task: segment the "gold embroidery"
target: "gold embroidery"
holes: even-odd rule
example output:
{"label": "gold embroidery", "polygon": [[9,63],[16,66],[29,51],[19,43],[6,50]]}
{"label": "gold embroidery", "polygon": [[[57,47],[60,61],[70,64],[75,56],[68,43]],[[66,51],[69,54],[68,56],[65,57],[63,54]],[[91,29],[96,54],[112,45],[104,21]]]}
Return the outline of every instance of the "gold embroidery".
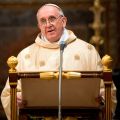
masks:
{"label": "gold embroidery", "polygon": [[30,58],[30,54],[26,54],[25,57],[25,59],[29,59]]}
{"label": "gold embroidery", "polygon": [[75,60],[80,60],[80,56],[76,54],[75,57],[74,55]]}
{"label": "gold embroidery", "polygon": [[89,50],[92,50],[92,45],[89,44],[88,47]]}
{"label": "gold embroidery", "polygon": [[40,66],[44,66],[45,65],[45,61],[40,61]]}

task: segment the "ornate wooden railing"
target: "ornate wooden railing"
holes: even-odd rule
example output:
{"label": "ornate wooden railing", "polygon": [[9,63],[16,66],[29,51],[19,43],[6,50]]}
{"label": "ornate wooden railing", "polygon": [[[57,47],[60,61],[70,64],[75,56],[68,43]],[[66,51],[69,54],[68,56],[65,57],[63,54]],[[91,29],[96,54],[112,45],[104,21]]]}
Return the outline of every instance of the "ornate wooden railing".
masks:
{"label": "ornate wooden railing", "polygon": [[[105,120],[112,120],[111,109],[111,93],[112,77],[112,73],[111,64],[112,60],[110,56],[106,55],[102,58],[103,68],[104,68],[103,71],[75,71],[73,72],[69,71],[65,71],[62,73],[62,77],[66,79],[73,78],[75,79],[80,78],[102,78],[104,80],[105,90]],[[17,102],[16,98],[17,88],[17,80],[21,78],[35,78],[50,79],[54,79],[52,78],[58,79],[59,75],[59,73],[58,71],[54,71],[50,72],[51,71],[41,72],[18,72],[15,68],[18,62],[16,57],[13,56],[9,58],[7,62],[9,67],[10,67],[9,72],[9,79],[11,99],[11,120],[16,120],[18,119],[17,114]]]}

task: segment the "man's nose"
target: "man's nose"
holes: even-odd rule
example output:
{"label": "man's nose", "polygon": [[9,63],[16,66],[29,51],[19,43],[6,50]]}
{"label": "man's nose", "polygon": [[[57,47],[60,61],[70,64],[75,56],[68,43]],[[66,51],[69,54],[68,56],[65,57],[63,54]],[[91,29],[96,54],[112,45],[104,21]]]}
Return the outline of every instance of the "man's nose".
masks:
{"label": "man's nose", "polygon": [[51,24],[49,20],[46,20],[46,26],[50,26]]}

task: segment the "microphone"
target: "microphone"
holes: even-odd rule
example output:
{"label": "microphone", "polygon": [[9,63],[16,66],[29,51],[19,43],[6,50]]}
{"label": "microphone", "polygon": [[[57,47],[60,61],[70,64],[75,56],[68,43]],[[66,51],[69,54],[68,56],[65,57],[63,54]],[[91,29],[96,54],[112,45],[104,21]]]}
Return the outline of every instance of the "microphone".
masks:
{"label": "microphone", "polygon": [[63,57],[63,53],[64,49],[66,46],[66,45],[65,41],[61,41],[60,44],[60,59],[59,72],[59,82],[58,95],[58,120],[62,120],[61,110],[62,100],[62,71]]}
{"label": "microphone", "polygon": [[75,40],[76,39],[69,39],[66,41],[60,41],[60,59],[59,72],[59,88],[58,93],[59,91],[58,95],[58,99],[59,97],[58,102],[59,102],[58,105],[58,120],[62,120],[61,108],[62,102],[62,71],[63,57],[63,53],[64,49],[67,45]]}
{"label": "microphone", "polygon": [[70,43],[76,40],[76,38],[72,39],[69,39],[65,41],[60,41],[60,50],[62,50],[63,51],[66,46]]}
{"label": "microphone", "polygon": [[62,50],[62,52],[67,45],[65,41],[61,41],[60,44],[60,50]]}

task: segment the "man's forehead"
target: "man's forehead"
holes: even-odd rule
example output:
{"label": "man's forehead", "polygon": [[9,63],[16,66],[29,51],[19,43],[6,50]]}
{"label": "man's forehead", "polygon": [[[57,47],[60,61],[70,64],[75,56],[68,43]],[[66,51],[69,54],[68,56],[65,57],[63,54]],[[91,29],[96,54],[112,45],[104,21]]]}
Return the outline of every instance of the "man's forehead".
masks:
{"label": "man's forehead", "polygon": [[56,16],[60,14],[59,10],[56,8],[52,6],[45,6],[40,9],[39,10],[37,14],[38,18],[46,18],[50,16]]}

